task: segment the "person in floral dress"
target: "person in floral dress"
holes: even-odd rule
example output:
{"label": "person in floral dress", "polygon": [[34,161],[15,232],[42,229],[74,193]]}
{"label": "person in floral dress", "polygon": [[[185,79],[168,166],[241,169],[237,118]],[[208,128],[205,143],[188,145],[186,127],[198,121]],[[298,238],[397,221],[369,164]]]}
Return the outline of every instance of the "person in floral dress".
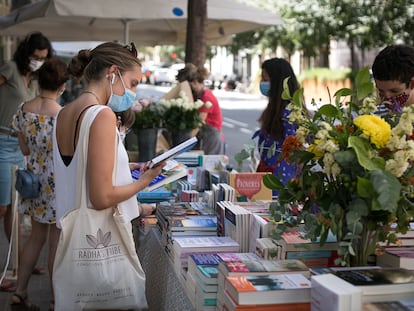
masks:
{"label": "person in floral dress", "polygon": [[[27,169],[39,175],[40,181],[40,197],[32,199],[24,199],[20,196],[19,211],[31,217],[32,231],[23,248],[19,264],[17,286],[16,292],[11,296],[11,305],[25,308],[25,310],[39,310],[36,306],[29,301],[27,294],[28,285],[32,271],[38,259],[41,250],[49,234],[48,269],[51,277],[55,251],[59,234],[56,225],[56,206],[52,151],[52,132],[55,117],[61,107],[56,100],[63,92],[65,88],[65,83],[68,79],[67,66],[63,61],[53,58],[46,61],[44,65],[39,69],[39,82],[40,94],[32,100],[22,103],[13,118],[13,128],[17,133],[20,147],[26,158],[26,165]],[[53,310],[53,297],[51,306]]]}

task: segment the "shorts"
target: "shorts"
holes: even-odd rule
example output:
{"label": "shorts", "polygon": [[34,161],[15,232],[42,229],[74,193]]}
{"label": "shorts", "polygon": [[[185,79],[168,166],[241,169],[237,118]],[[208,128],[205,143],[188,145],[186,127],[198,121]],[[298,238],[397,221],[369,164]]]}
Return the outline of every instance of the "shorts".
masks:
{"label": "shorts", "polygon": [[24,167],[24,157],[22,153],[18,142],[18,138],[6,134],[0,133],[0,206],[6,206],[11,204],[11,194],[14,189],[14,184],[12,188],[12,171],[13,165],[17,165],[19,167]]}

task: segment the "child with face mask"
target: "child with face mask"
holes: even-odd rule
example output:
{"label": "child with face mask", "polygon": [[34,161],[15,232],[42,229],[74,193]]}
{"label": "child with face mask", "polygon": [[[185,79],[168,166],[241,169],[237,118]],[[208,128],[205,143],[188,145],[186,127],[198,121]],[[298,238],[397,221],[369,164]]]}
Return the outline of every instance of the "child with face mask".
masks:
{"label": "child with face mask", "polygon": [[377,108],[377,114],[383,116],[396,113],[401,113],[403,107],[414,103],[414,93],[412,90],[414,87],[414,47],[406,45],[390,45],[379,52],[374,61],[372,67],[372,72],[381,102]]}

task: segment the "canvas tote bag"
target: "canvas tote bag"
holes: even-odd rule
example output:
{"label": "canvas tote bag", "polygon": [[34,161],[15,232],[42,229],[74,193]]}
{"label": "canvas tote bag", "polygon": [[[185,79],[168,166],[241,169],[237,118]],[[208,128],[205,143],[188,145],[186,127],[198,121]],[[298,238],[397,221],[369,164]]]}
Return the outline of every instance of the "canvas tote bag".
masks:
{"label": "canvas tote bag", "polygon": [[104,107],[100,106],[95,106],[88,109],[82,122],[77,148],[80,148],[77,171],[77,201],[76,208],[63,217],[61,221],[62,229],[58,244],[53,270],[53,283],[56,311],[65,311],[115,309],[129,309],[138,310],[147,307],[145,292],[145,276],[137,256],[130,222],[124,223],[117,208],[109,208],[99,211],[86,207],[89,202],[86,181],[87,156],[89,136],[89,128],[97,113]]}

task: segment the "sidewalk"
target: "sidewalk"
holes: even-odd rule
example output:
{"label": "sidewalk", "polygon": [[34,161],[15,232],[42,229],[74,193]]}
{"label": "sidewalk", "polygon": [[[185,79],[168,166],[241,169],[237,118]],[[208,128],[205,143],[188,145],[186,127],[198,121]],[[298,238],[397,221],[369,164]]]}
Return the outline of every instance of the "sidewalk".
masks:
{"label": "sidewalk", "polygon": [[[48,274],[46,273],[42,275],[32,275],[29,283],[28,294],[33,303],[39,306],[41,311],[48,311],[50,299],[51,299],[50,287]],[[1,273],[3,271],[7,256],[8,248],[8,242],[5,236],[3,223],[3,219],[0,219],[0,255]],[[13,293],[9,293],[0,291],[0,310],[5,311],[13,311],[10,306],[10,298]],[[36,266],[43,268],[47,271],[47,245],[45,245],[42,250],[40,257]],[[28,236],[30,227],[22,224],[22,237],[23,243]]]}

